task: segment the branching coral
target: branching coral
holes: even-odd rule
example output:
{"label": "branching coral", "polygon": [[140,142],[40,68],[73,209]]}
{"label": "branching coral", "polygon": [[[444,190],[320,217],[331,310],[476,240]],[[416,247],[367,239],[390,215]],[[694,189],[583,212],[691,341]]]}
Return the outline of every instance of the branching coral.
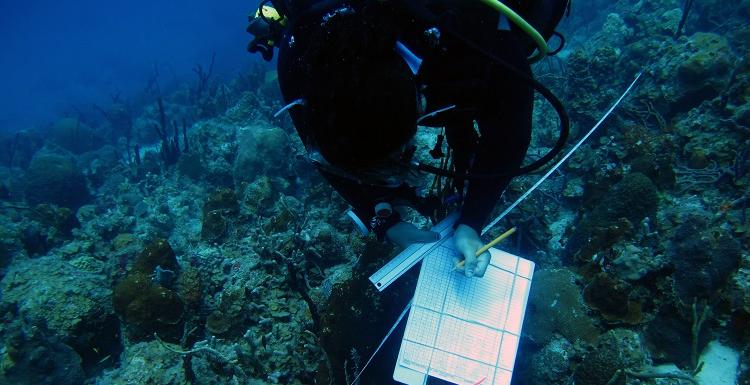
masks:
{"label": "branching coral", "polygon": [[157,133],[161,141],[160,155],[163,161],[167,165],[172,165],[176,163],[182,153],[190,151],[187,138],[187,123],[183,118],[182,125],[183,149],[180,149],[179,137],[180,135],[179,128],[176,121],[172,122],[171,126],[174,132],[173,136],[169,137],[170,126],[165,111],[162,98],[158,96],[157,101],[159,116],[159,124],[154,124],[153,126]]}
{"label": "branching coral", "polygon": [[708,188],[711,187],[717,183],[726,172],[713,160],[707,167],[699,169],[690,168],[684,165],[678,165],[675,167],[676,181],[677,185],[681,187],[680,193]]}

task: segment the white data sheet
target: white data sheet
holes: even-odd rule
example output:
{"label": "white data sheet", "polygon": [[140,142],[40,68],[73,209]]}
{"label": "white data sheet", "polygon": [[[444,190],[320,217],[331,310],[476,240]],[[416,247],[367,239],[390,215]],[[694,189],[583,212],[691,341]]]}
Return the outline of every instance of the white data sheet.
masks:
{"label": "white data sheet", "polygon": [[490,249],[492,260],[483,278],[466,278],[462,272],[454,271],[453,258],[458,254],[449,238],[423,259],[418,283],[394,373],[394,379],[410,385],[422,385],[430,375],[460,385],[506,385],[510,383],[535,263],[497,249]]}

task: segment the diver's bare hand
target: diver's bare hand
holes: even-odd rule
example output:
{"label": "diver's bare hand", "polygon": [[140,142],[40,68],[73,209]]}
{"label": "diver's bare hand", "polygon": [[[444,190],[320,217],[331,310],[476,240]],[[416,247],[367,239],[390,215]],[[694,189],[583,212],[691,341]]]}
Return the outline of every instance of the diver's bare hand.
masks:
{"label": "diver's bare hand", "polygon": [[466,277],[483,277],[490,262],[490,253],[487,251],[476,257],[476,252],[484,246],[477,232],[472,227],[461,224],[455,229],[454,238],[455,245],[460,254],[464,259],[464,273]]}

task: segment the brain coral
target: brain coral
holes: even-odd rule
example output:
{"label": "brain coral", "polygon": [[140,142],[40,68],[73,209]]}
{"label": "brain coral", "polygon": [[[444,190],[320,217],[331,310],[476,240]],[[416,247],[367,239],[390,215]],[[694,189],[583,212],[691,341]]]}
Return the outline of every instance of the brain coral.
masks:
{"label": "brain coral", "polygon": [[583,301],[581,290],[576,283],[574,274],[566,269],[552,269],[535,272],[534,283],[531,288],[529,301],[525,324],[525,331],[536,343],[547,344],[557,333],[572,342],[581,341],[591,343],[595,341],[599,333],[593,322],[587,315],[587,308]]}
{"label": "brain coral", "polygon": [[26,175],[25,195],[28,203],[32,204],[49,203],[76,209],[87,202],[90,196],[87,187],[85,178],[71,157],[56,153],[44,151],[36,155],[31,163]]}

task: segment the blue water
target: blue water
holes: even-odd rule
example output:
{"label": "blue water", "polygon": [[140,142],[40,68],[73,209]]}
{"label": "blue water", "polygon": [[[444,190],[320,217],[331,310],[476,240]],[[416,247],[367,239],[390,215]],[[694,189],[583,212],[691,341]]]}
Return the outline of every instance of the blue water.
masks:
{"label": "blue water", "polygon": [[207,67],[212,54],[216,53],[215,74],[221,76],[233,76],[258,58],[245,52],[245,45],[250,36],[244,31],[247,15],[255,9],[257,2],[235,0],[216,2],[196,0],[178,2],[159,0],[153,1],[107,2],[91,0],[78,0],[67,2],[36,0],[26,2],[4,1],[0,4],[0,38],[3,42],[3,52],[0,58],[0,82],[5,90],[0,97],[0,131],[15,131],[46,123],[63,113],[70,113],[73,108],[85,109],[94,103],[103,104],[114,92],[121,92],[123,96],[132,96],[143,89],[156,64],[159,68],[164,86],[169,86],[192,76],[192,68],[199,63]]}

